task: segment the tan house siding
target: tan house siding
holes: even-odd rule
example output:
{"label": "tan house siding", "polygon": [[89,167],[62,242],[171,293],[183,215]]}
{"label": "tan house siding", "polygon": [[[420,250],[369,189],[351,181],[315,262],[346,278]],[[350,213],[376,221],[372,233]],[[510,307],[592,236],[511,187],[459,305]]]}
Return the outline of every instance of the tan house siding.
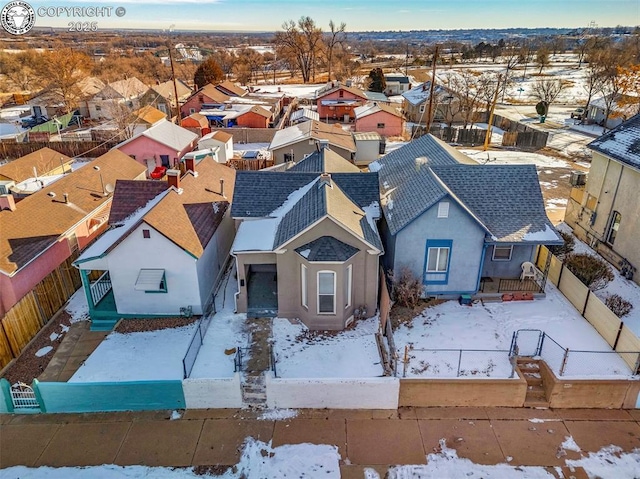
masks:
{"label": "tan house siding", "polygon": [[[640,250],[637,246],[640,235],[640,224],[637,220],[638,211],[637,192],[640,181],[640,172],[608,158],[593,150],[593,158],[581,202],[575,200],[581,196],[573,193],[568,203],[565,221],[572,227],[579,238],[592,245],[607,259],[615,265],[624,257],[636,268],[640,268]],[[614,211],[620,212],[621,218],[620,225],[613,246],[606,243],[607,236]],[[636,273],[633,280],[640,284],[640,274]]]}
{"label": "tan house siding", "polygon": [[236,305],[237,312],[246,314],[248,306],[247,285],[248,285],[249,267],[253,264],[276,264],[276,253],[266,252],[264,253],[240,253],[236,255],[237,276],[239,292]]}
{"label": "tan house siding", "polygon": [[[297,143],[280,148],[272,150],[272,157],[274,160],[275,164],[281,164],[285,162],[285,154],[289,154],[293,152],[295,162],[302,160],[307,155],[312,153],[317,150],[316,141],[305,139]],[[331,150],[338,154],[342,157],[349,161],[353,161],[351,152],[345,149],[339,147],[332,144],[330,146]]]}

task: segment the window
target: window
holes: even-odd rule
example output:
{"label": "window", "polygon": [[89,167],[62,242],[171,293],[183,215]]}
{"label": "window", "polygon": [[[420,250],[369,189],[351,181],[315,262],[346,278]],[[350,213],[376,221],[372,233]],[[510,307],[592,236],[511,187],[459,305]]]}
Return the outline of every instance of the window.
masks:
{"label": "window", "polygon": [[348,265],[346,273],[345,286],[345,309],[351,306],[352,302],[351,298],[352,296],[352,265]]}
{"label": "window", "polygon": [[621,219],[621,215],[618,211],[613,211],[612,218],[609,227],[606,240],[607,244],[613,245],[615,241],[619,227]]}
{"label": "window", "polygon": [[420,106],[419,111],[420,113],[424,113],[425,111],[425,105],[423,104],[421,105]]}
{"label": "window", "polygon": [[69,247],[71,253],[73,253],[79,249],[78,239],[76,234],[77,233],[73,232],[67,236],[68,243]]}
{"label": "window", "polygon": [[344,93],[341,89],[339,92],[339,98],[343,98],[344,97]]}
{"label": "window", "polygon": [[301,266],[301,303],[303,307],[308,308],[307,285],[307,268],[303,263]]}
{"label": "window", "polygon": [[143,234],[143,238],[148,239],[150,238],[150,230],[148,229],[144,229],[142,230]]}
{"label": "window", "polygon": [[335,288],[336,284],[334,272],[322,271],[318,273],[318,314],[335,314]]}
{"label": "window", "polygon": [[438,207],[437,218],[448,218],[449,210],[449,202],[443,201],[438,204]]}
{"label": "window", "polygon": [[101,107],[100,105],[96,105],[95,108],[96,111],[101,111]]}
{"label": "window", "polygon": [[380,129],[384,129],[385,127],[385,123],[377,123],[377,128]]}
{"label": "window", "polygon": [[294,161],[295,157],[296,156],[292,153],[285,153],[284,156],[284,161],[287,162]]}
{"label": "window", "polygon": [[165,269],[141,269],[135,284],[134,289],[138,291],[143,291],[146,293],[167,293],[167,286],[165,273]]}
{"label": "window", "polygon": [[493,252],[493,256],[492,261],[510,261],[511,259],[513,246],[511,245],[509,246],[494,246]]}
{"label": "window", "polygon": [[199,95],[198,97],[198,101],[201,103],[204,103],[204,97],[203,95]]}
{"label": "window", "polygon": [[592,194],[588,194],[587,197],[586,208],[594,212],[597,206],[597,199],[596,197],[591,195]]}
{"label": "window", "polygon": [[160,155],[161,163],[163,167],[169,168],[170,166],[170,162],[169,155]]}
{"label": "window", "polygon": [[166,104],[162,103],[159,103],[161,104],[158,104],[158,109],[162,112],[166,114],[167,114],[167,108]]}
{"label": "window", "polygon": [[439,284],[443,285],[448,283],[449,268],[451,255],[452,244],[452,240],[427,240],[426,248],[424,274],[423,280],[424,284]]}
{"label": "window", "polygon": [[189,111],[190,114],[192,114],[196,113],[196,109],[194,108],[190,108]]}

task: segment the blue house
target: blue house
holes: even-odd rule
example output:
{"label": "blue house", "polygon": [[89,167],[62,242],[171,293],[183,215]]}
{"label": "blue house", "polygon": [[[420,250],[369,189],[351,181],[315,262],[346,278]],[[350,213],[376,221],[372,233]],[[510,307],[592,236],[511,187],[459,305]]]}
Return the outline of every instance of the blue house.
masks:
{"label": "blue house", "polygon": [[531,165],[481,165],[428,134],[385,156],[369,167],[379,174],[382,213],[381,229],[385,251],[384,265],[387,270],[399,271],[406,267],[423,282],[425,296],[452,297],[482,293],[501,293],[519,291],[543,294],[544,274],[534,269],[524,271],[534,262],[538,244],[562,244],[562,239],[547,218],[535,166]]}

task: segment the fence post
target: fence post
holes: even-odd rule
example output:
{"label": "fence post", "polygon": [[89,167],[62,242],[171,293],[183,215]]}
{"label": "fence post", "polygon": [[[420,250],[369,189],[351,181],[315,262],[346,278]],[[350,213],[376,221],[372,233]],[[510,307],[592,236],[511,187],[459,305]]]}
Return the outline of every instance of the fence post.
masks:
{"label": "fence post", "polygon": [[561,266],[558,278],[558,281],[557,286],[560,291],[562,291],[560,287],[563,271],[565,267],[563,262],[560,262]]}
{"label": "fence post", "polygon": [[45,413],[47,412],[45,403],[43,399],[42,395],[39,389],[39,381],[35,378],[32,383],[32,388],[34,392],[35,396],[40,407],[41,412]]}
{"label": "fence post", "polygon": [[565,351],[565,352],[561,366],[559,373],[560,377],[564,375],[564,371],[568,360],[569,350],[569,348],[568,347]]}
{"label": "fence post", "polygon": [[590,296],[592,294],[590,289],[588,287],[587,290],[588,292],[585,301],[584,306],[581,313],[582,317],[586,317],[585,316],[586,311]]}
{"label": "fence post", "polygon": [[546,333],[544,332],[542,332],[539,337],[539,342],[538,347],[536,352],[536,356],[541,356],[542,354],[542,350],[544,342],[545,336],[546,338]]}
{"label": "fence post", "polygon": [[459,355],[457,371],[457,376],[455,377],[459,377],[460,375],[461,358],[462,356],[462,349],[459,350]]}
{"label": "fence post", "polygon": [[619,329],[618,330],[612,349],[615,351],[617,347],[621,335],[622,329],[623,331],[624,322],[620,321]]}
{"label": "fence post", "polygon": [[11,386],[9,382],[6,378],[0,378],[0,390],[2,390],[2,396],[4,400],[5,406],[8,413],[14,413],[14,407],[11,395]]}
{"label": "fence post", "polygon": [[406,377],[406,373],[408,362],[408,345],[405,345],[404,357],[403,366],[403,377]]}

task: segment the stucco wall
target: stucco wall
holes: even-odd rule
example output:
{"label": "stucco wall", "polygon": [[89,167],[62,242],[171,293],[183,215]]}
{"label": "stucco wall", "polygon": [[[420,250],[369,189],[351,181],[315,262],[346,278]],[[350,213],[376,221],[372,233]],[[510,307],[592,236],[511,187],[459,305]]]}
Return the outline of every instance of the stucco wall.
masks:
{"label": "stucco wall", "polygon": [[[118,312],[124,314],[160,315],[173,314],[179,315],[181,307],[191,305],[195,314],[202,314],[202,309],[197,274],[196,259],[170,241],[151,227],[143,223],[137,228],[108,255],[108,265]],[[166,269],[167,293],[147,293],[133,289],[139,273],[142,268],[152,268]],[[144,239],[142,229],[150,229],[150,238]]]}
{"label": "stucco wall", "polygon": [[397,234],[393,267],[395,271],[400,271],[403,266],[408,266],[413,273],[419,278],[423,278],[426,258],[426,240],[453,240],[450,256],[448,283],[444,285],[425,285],[425,293],[430,294],[439,294],[469,292],[475,292],[478,284],[480,266],[483,250],[485,233],[470,215],[461,208],[450,197],[446,197],[441,201],[449,201],[449,213],[448,218],[437,218],[438,203],[431,207]]}
{"label": "stucco wall", "polygon": [[344,379],[299,379],[273,378],[272,374],[266,374],[267,404],[269,408],[321,408],[344,409],[398,409],[399,386],[400,382],[398,378],[386,377],[380,378]]}
{"label": "stucco wall", "polygon": [[512,250],[511,261],[497,260],[493,260],[493,254],[494,246],[492,245],[487,247],[482,272],[482,276],[502,278],[519,278],[522,272],[521,266],[524,261],[534,262],[535,245],[514,245]]}
{"label": "stucco wall", "polygon": [[117,148],[119,150],[128,155],[134,155],[136,161],[148,168],[147,159],[154,159],[156,167],[162,165],[160,155],[168,155],[170,164],[172,167],[175,158],[181,158],[181,152],[172,149],[147,137],[141,136],[124,145]]}
{"label": "stucco wall", "polygon": [[[378,275],[378,255],[366,252],[370,247],[330,219],[326,218],[313,228],[286,245],[286,253],[277,255],[278,284],[287,286],[278,288],[278,316],[288,318],[299,318],[311,329],[342,329],[357,307],[365,305],[369,315],[373,315],[376,310]],[[325,263],[309,262],[294,250],[322,236],[331,236],[361,250],[345,263]],[[336,315],[319,314],[317,308],[317,275],[318,271],[332,271],[336,273]],[[350,306],[345,308],[347,301],[345,295],[346,269],[349,264],[353,266],[352,298]],[[301,264],[307,266],[307,289],[308,309],[301,305]]]}
{"label": "stucco wall", "polygon": [[216,379],[187,379],[183,380],[183,388],[186,406],[187,409],[230,408],[239,408],[243,407],[240,378],[237,372],[232,378]]}

